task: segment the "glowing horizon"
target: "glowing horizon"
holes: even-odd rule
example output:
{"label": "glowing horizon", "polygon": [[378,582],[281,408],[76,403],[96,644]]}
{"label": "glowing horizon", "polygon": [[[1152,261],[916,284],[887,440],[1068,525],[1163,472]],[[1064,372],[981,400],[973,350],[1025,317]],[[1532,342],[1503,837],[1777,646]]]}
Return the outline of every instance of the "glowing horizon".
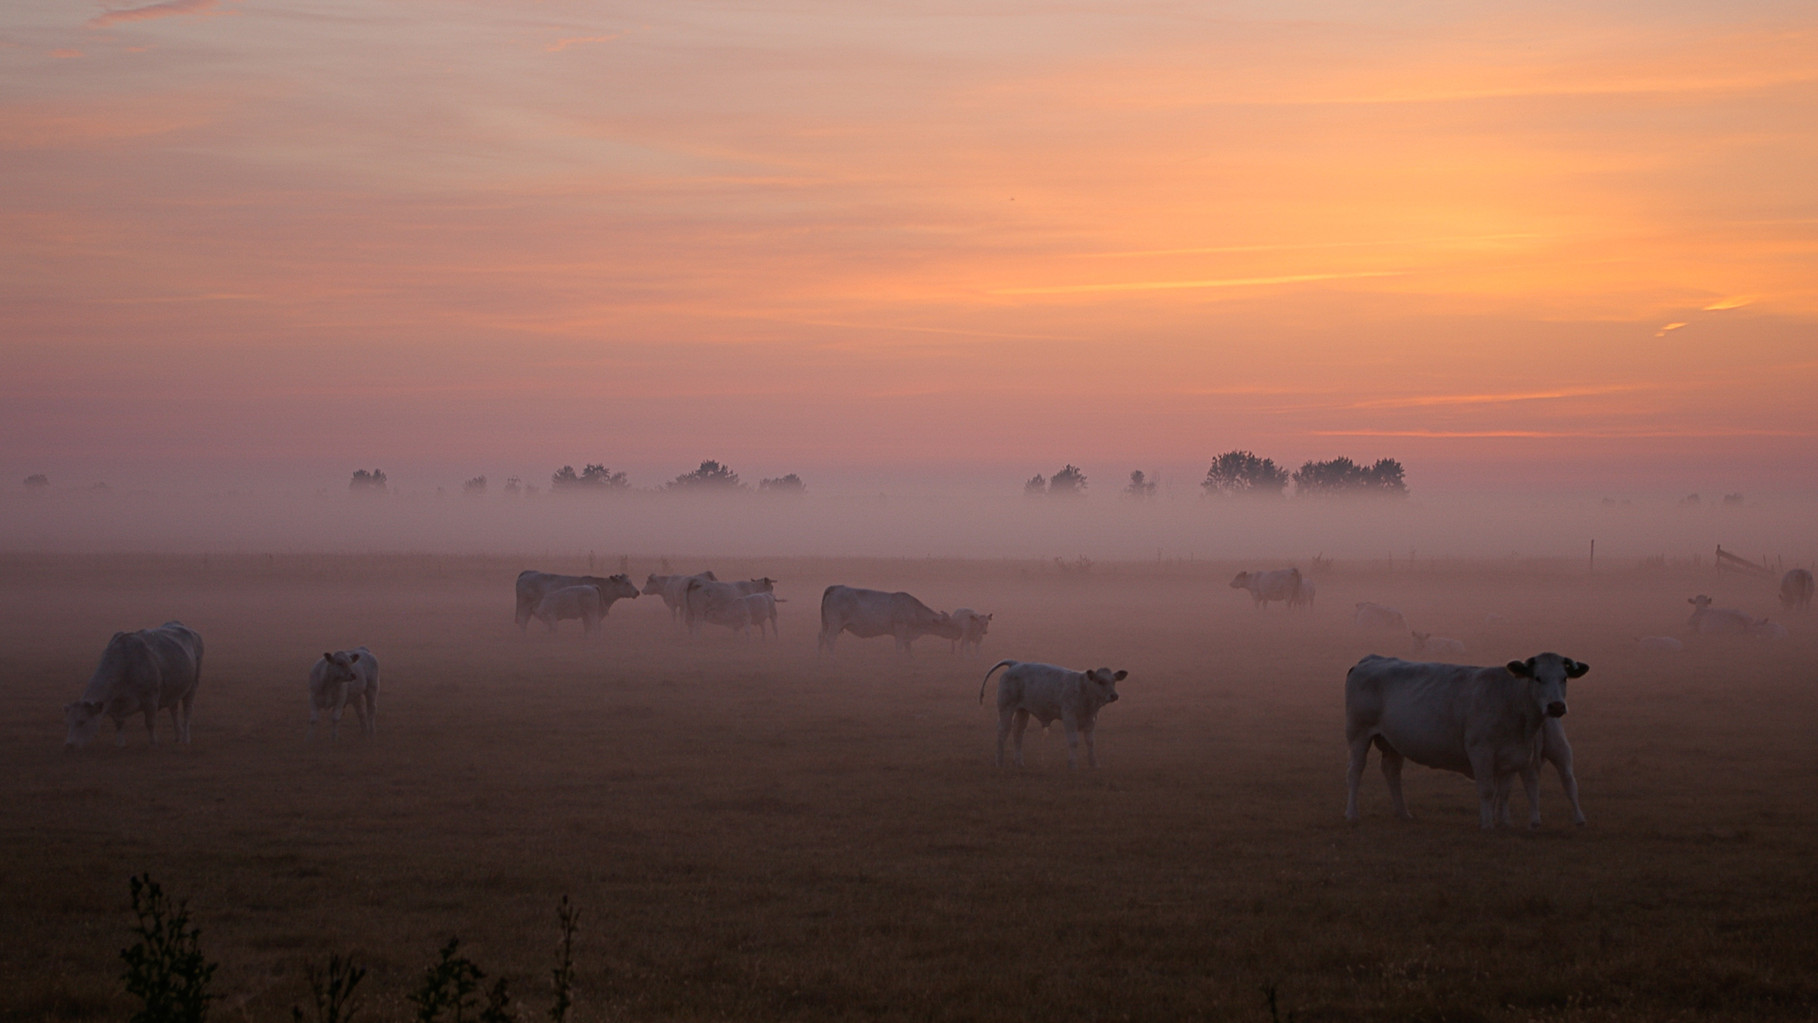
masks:
{"label": "glowing horizon", "polygon": [[523,467],[602,461],[638,467],[645,486],[715,457],[758,475],[877,464],[1059,467],[1181,471],[1237,447],[1295,465],[1305,458],[1391,456],[1457,486],[1572,476],[1630,488],[1714,479],[1809,490],[1818,447],[1818,11],[1797,4],[1560,6],[1510,13],[1488,4],[1389,14],[1332,0],[1288,5],[1084,7],[1038,3],[749,6],[567,3],[412,5],[371,0],[309,5],[222,0],[79,6],[32,0],[0,12],[0,114],[6,375],[2,472],[82,478],[124,463]]}

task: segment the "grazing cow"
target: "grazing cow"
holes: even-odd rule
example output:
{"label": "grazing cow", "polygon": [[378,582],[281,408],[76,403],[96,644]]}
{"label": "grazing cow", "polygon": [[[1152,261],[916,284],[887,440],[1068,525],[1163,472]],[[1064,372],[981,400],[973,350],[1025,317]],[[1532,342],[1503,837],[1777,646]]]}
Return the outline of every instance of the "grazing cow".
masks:
{"label": "grazing cow", "polygon": [[1388,631],[1409,631],[1406,621],[1401,612],[1389,606],[1366,601],[1356,604],[1353,619],[1355,626],[1366,629]]}
{"label": "grazing cow", "polygon": [[338,727],[345,706],[353,705],[364,735],[376,734],[376,702],[379,689],[379,671],[377,661],[367,647],[360,647],[326,654],[312,666],[309,681],[311,704],[308,734],[312,739],[320,712],[329,711],[331,722],[331,739],[338,739]]}
{"label": "grazing cow", "polygon": [[698,620],[727,627],[742,635],[745,629],[755,625],[760,639],[765,637],[764,623],[769,623],[772,636],[776,636],[776,605],[780,600],[769,592],[759,592],[739,596],[723,597],[707,604],[698,616]]}
{"label": "grazing cow", "polygon": [[[1485,830],[1508,822],[1508,800],[1514,778],[1519,775],[1530,803],[1530,827],[1539,826],[1538,771],[1549,736],[1545,721],[1565,715],[1567,681],[1585,675],[1589,666],[1550,652],[1498,668],[1415,662],[1372,655],[1361,659],[1346,676],[1346,737],[1350,748],[1346,820],[1358,820],[1357,793],[1372,743],[1382,751],[1382,767],[1398,817],[1410,818],[1402,793],[1401,772],[1404,760],[1460,773],[1475,779],[1480,797],[1480,824]],[[1576,785],[1570,770],[1570,751],[1561,729],[1556,734],[1563,759],[1555,761],[1575,805]]]}
{"label": "grazing cow", "polygon": [[1750,627],[1750,635],[1760,639],[1773,640],[1784,639],[1788,637],[1788,631],[1784,626],[1765,619],[1753,623]]}
{"label": "grazing cow", "polygon": [[564,575],[527,570],[520,573],[515,583],[516,601],[515,622],[522,632],[526,630],[528,621],[535,615],[536,608],[546,594],[555,590],[582,585],[590,585],[599,589],[602,607],[601,616],[605,615],[613,602],[621,598],[635,599],[640,593],[625,574],[617,574],[609,577]]}
{"label": "grazing cow", "polygon": [[178,742],[191,742],[191,717],[204,649],[200,634],[174,620],[152,629],[115,633],[104,650],[102,658],[80,698],[65,706],[67,732],[65,750],[80,748],[92,740],[104,715],[116,720],[116,745],[125,747],[124,722],[131,715],[142,712],[151,744],[156,744],[155,716],[163,708],[170,712]]}
{"label": "grazing cow", "polygon": [[821,629],[817,643],[817,650],[833,651],[836,638],[843,632],[849,632],[862,639],[888,635],[894,636],[897,648],[905,654],[911,654],[911,642],[920,636],[933,634],[955,641],[964,634],[961,625],[947,612],[936,612],[906,592],[890,592],[833,585],[824,591],[821,607]]}
{"label": "grazing cow", "polygon": [[661,595],[672,615],[672,620],[680,620],[682,614],[683,602],[688,582],[693,579],[705,581],[717,581],[717,576],[711,570],[691,575],[670,574],[666,575],[650,574],[644,587],[641,592],[646,595]]}
{"label": "grazing cow", "polygon": [[1686,600],[1696,608],[1687,621],[1688,628],[1695,633],[1706,635],[1746,635],[1750,633],[1757,620],[1736,609],[1711,608],[1712,598],[1702,594]]}
{"label": "grazing cow", "polygon": [[960,626],[960,636],[952,643],[952,648],[955,652],[969,648],[976,650],[980,648],[993,618],[993,614],[981,614],[969,608],[960,608],[952,612],[951,618]]}
{"label": "grazing cow", "polygon": [[1411,636],[1414,641],[1414,652],[1438,655],[1463,656],[1466,651],[1464,643],[1458,639],[1447,637],[1434,637],[1431,633],[1411,632]]}
{"label": "grazing cow", "polygon": [[1814,595],[1814,577],[1810,570],[1795,568],[1785,573],[1781,582],[1779,596],[1784,607],[1790,610],[1809,611]]}
{"label": "grazing cow", "polygon": [[1288,600],[1287,606],[1291,608],[1302,607],[1311,607],[1315,604],[1316,588],[1314,581],[1310,578],[1302,576],[1296,591]]}
{"label": "grazing cow", "polygon": [[[683,617],[691,637],[697,635],[701,622],[724,625],[740,631],[754,620],[748,610],[733,609],[729,606],[748,595],[773,593],[776,580],[766,577],[757,579],[723,582],[690,578],[686,584],[683,597]],[[768,609],[767,617],[774,621],[774,606]]]}
{"label": "grazing cow", "polygon": [[579,585],[548,591],[542,598],[532,614],[546,625],[551,633],[556,633],[558,621],[579,619],[582,623],[584,636],[592,633],[606,612],[600,589],[591,585]]}
{"label": "grazing cow", "polygon": [[1677,653],[1683,651],[1684,645],[1682,641],[1676,638],[1668,636],[1644,636],[1637,640],[1637,649],[1644,653],[1656,654]]}
{"label": "grazing cow", "polygon": [[1302,584],[1302,576],[1297,568],[1259,572],[1240,572],[1230,583],[1231,588],[1249,590],[1257,609],[1264,609],[1270,601],[1283,601],[1293,606]]}
{"label": "grazing cow", "polygon": [[1032,715],[1045,728],[1057,718],[1062,721],[1068,747],[1068,767],[1077,767],[1078,736],[1084,735],[1089,767],[1098,767],[1093,737],[1098,710],[1119,698],[1115,685],[1127,677],[1127,671],[1104,668],[1076,671],[1049,664],[1003,660],[989,669],[981,682],[979,700],[982,705],[985,686],[994,672],[1007,667],[997,686],[998,724],[996,766],[1003,767],[1005,740],[1013,734],[1015,765],[1023,767],[1022,744],[1026,724]]}

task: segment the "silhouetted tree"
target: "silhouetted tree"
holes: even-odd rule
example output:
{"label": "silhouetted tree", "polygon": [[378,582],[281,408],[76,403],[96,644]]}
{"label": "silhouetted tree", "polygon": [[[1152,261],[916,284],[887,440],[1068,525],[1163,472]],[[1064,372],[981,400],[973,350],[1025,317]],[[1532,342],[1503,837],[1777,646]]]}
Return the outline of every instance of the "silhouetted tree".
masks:
{"label": "silhouetted tree", "polygon": [[486,493],[488,482],[486,475],[480,475],[466,481],[463,485],[463,494],[471,496],[481,496]]}
{"label": "silhouetted tree", "polygon": [[780,494],[800,494],[805,493],[805,484],[797,474],[792,473],[776,478],[768,478],[760,480],[759,487],[760,492],[764,492]]}
{"label": "silhouetted tree", "polygon": [[50,480],[46,474],[38,473],[27,476],[23,482],[25,487],[30,490],[41,490],[50,487]]}
{"label": "silhouetted tree", "polygon": [[1048,496],[1076,496],[1083,495],[1087,486],[1087,478],[1079,468],[1071,464],[1067,464],[1048,479]]}
{"label": "silhouetted tree", "polygon": [[743,489],[738,476],[730,467],[713,460],[705,460],[692,472],[680,475],[664,486],[666,490],[688,492],[728,492]]}
{"label": "silhouetted tree", "polygon": [[1211,465],[1201,486],[1208,496],[1236,496],[1241,495],[1280,496],[1289,480],[1289,473],[1267,458],[1261,458],[1246,450],[1234,450],[1217,456]]}
{"label": "silhouetted tree", "polygon": [[365,470],[357,470],[353,473],[349,486],[350,492],[361,493],[384,493],[386,489],[387,478],[383,471],[375,468],[369,472]]}
{"label": "silhouetted tree", "polygon": [[1025,496],[1037,497],[1045,496],[1047,492],[1048,482],[1044,476],[1038,474],[1025,482],[1023,490]]}
{"label": "silhouetted tree", "polygon": [[507,478],[503,487],[503,492],[508,495],[513,496],[517,496],[523,491],[523,484],[521,478],[515,475]]}
{"label": "silhouetted tree", "polygon": [[1404,479],[1404,469],[1397,460],[1384,458],[1367,467],[1358,465],[1348,458],[1342,457],[1322,462],[1308,461],[1292,474],[1297,496],[1364,494],[1406,496],[1407,490]]}
{"label": "silhouetted tree", "polygon": [[602,464],[589,463],[577,474],[571,465],[565,465],[551,476],[552,492],[595,492],[628,488],[628,475],[623,472],[614,473]]}
{"label": "silhouetted tree", "polygon": [[1157,484],[1147,479],[1141,470],[1134,470],[1130,475],[1130,482],[1124,491],[1126,495],[1134,499],[1149,499],[1155,496],[1157,489]]}

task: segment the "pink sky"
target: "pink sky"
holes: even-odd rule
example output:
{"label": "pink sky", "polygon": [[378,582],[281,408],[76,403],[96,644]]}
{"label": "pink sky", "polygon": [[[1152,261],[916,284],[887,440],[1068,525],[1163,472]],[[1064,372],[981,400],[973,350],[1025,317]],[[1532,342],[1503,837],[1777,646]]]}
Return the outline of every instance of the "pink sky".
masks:
{"label": "pink sky", "polygon": [[19,0],[0,9],[0,402],[0,471],[70,480],[183,471],[337,484],[357,464],[435,485],[601,460],[651,486],[712,456],[746,472],[858,480],[893,469],[1015,482],[1075,461],[1105,484],[1137,467],[1189,481],[1218,451],[1245,447],[1292,465],[1306,458],[1397,456],[1427,486],[1813,490],[1818,452],[1818,11],[1808,3],[1443,4],[643,3],[180,0],[139,6]]}

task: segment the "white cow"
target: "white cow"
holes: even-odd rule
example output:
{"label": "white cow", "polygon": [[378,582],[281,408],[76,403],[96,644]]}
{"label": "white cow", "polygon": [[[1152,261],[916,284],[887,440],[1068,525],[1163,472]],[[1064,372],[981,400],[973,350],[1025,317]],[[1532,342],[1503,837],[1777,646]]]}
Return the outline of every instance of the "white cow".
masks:
{"label": "white cow", "polygon": [[551,591],[581,585],[593,585],[599,590],[602,604],[602,617],[607,613],[612,603],[621,598],[635,599],[640,593],[625,574],[617,574],[609,577],[564,575],[527,570],[520,573],[515,582],[516,603],[515,622],[522,632],[527,629],[527,624],[543,597]]}
{"label": "white cow", "polygon": [[1230,583],[1231,588],[1249,590],[1257,609],[1264,609],[1270,601],[1283,601],[1293,606],[1302,584],[1302,576],[1297,568],[1259,572],[1240,572]]}
{"label": "white cow", "polygon": [[1315,604],[1316,588],[1314,581],[1306,576],[1302,576],[1295,594],[1288,599],[1288,607],[1311,607]]}
{"label": "white cow", "polygon": [[606,613],[599,588],[591,585],[579,585],[548,591],[540,600],[532,614],[546,625],[552,633],[556,632],[558,621],[579,619],[582,623],[584,635],[590,635]]}
{"label": "white cow", "polygon": [[[723,625],[740,631],[754,620],[748,610],[731,608],[733,604],[745,596],[773,593],[776,580],[766,577],[732,582],[722,582],[691,578],[685,586],[683,598],[683,616],[691,637],[697,635],[702,622]],[[774,606],[768,608],[768,617],[774,621]]]}
{"label": "white cow", "polygon": [[1779,596],[1784,607],[1790,610],[1806,611],[1810,609],[1814,594],[1814,577],[1810,570],[1795,568],[1785,573],[1781,582]]}
{"label": "white cow", "polygon": [[960,636],[952,643],[952,648],[955,652],[969,648],[976,650],[980,648],[993,618],[993,614],[982,614],[970,608],[960,608],[951,613],[952,620],[960,626]]}
{"label": "white cow", "polygon": [[204,649],[200,635],[177,621],[169,621],[154,629],[114,633],[80,699],[65,706],[67,732],[65,750],[80,748],[92,740],[104,715],[116,720],[116,745],[125,746],[124,721],[133,714],[143,713],[150,743],[156,744],[155,717],[160,709],[169,709],[178,742],[190,743],[190,723]]}
{"label": "white cow", "polygon": [[646,595],[660,595],[673,616],[671,620],[680,620],[687,585],[690,580],[717,581],[717,576],[710,570],[692,575],[670,574],[663,575],[653,574],[648,575],[646,583],[641,592]]}
{"label": "white cow", "polygon": [[1546,722],[1565,715],[1567,681],[1585,675],[1589,666],[1550,652],[1498,668],[1415,662],[1372,655],[1361,659],[1346,676],[1346,736],[1350,751],[1346,820],[1358,820],[1357,792],[1372,744],[1382,750],[1382,767],[1398,817],[1410,818],[1402,793],[1401,772],[1404,760],[1460,773],[1475,779],[1480,797],[1480,824],[1485,830],[1508,822],[1508,801],[1514,778],[1520,776],[1530,804],[1530,828],[1539,826],[1538,773],[1542,759],[1553,759],[1574,807],[1574,820],[1580,821],[1570,751],[1562,729],[1549,729]]}
{"label": "white cow", "polygon": [[1749,635],[1757,620],[1736,609],[1711,607],[1712,598],[1702,594],[1688,599],[1687,603],[1694,605],[1694,611],[1688,619],[1687,626],[1693,632],[1705,635]]}
{"label": "white cow", "polygon": [[320,712],[327,711],[331,715],[331,739],[338,739],[338,728],[345,706],[353,705],[364,735],[376,734],[376,704],[379,688],[379,671],[376,659],[367,647],[362,646],[347,650],[327,653],[311,667],[309,682],[311,704],[308,733],[312,739]]}
{"label": "white cow", "polygon": [[1434,637],[1431,633],[1411,632],[1410,634],[1414,642],[1414,652],[1450,656],[1463,656],[1466,651],[1464,643],[1458,639],[1447,637]]}
{"label": "white cow", "polygon": [[1062,721],[1068,747],[1068,767],[1076,767],[1079,736],[1084,735],[1089,767],[1098,767],[1093,737],[1098,710],[1119,698],[1115,685],[1127,677],[1127,671],[1105,668],[1077,671],[1049,664],[1003,660],[989,669],[981,682],[979,700],[982,705],[985,686],[994,672],[1007,667],[997,686],[998,724],[996,766],[1003,767],[1006,738],[1014,735],[1014,758],[1017,766],[1023,766],[1022,741],[1027,722],[1032,715],[1045,728],[1057,718]]}
{"label": "white cow", "polygon": [[748,627],[756,626],[760,640],[765,637],[765,623],[769,625],[772,636],[776,635],[776,604],[781,600],[769,592],[759,592],[738,596],[726,597],[706,605],[699,615],[700,620],[730,628],[741,636]]}
{"label": "white cow", "polygon": [[1355,625],[1364,629],[1388,631],[1409,631],[1406,621],[1401,612],[1390,606],[1367,601],[1356,603],[1353,619]]}
{"label": "white cow", "polygon": [[1652,654],[1665,654],[1682,652],[1684,648],[1683,642],[1675,637],[1665,636],[1644,636],[1637,639],[1637,647],[1640,652]]}
{"label": "white cow", "polygon": [[821,607],[821,628],[816,649],[833,652],[835,641],[842,632],[849,632],[863,639],[889,635],[895,638],[897,648],[905,654],[910,654],[912,641],[922,635],[936,635],[956,641],[964,634],[961,625],[947,612],[936,612],[906,592],[890,592],[834,585],[824,591]]}
{"label": "white cow", "polygon": [[1752,624],[1750,628],[1750,634],[1758,639],[1775,640],[1788,638],[1789,632],[1784,626],[1766,619],[1762,619]]}

